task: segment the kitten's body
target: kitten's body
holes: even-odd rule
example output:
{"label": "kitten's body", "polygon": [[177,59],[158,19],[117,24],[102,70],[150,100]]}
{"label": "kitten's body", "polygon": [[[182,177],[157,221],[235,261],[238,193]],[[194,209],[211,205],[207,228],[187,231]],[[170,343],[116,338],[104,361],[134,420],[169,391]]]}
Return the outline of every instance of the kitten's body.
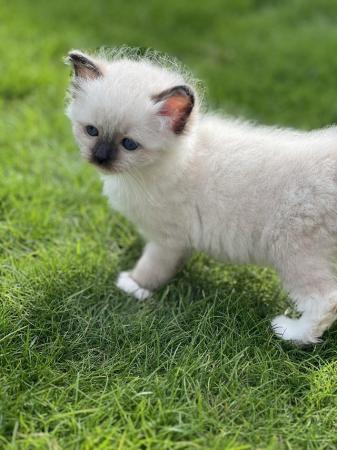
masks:
{"label": "kitten's body", "polygon": [[[165,148],[155,160],[148,164],[136,164],[119,173],[104,173],[104,191],[113,206],[136,224],[149,243],[134,269],[130,273],[122,272],[117,286],[139,298],[145,298],[155,289],[168,281],[193,250],[202,250],[222,261],[247,262],[271,265],[279,272],[285,287],[303,315],[298,321],[281,316],[274,319],[273,326],[277,334],[286,339],[304,343],[315,342],[336,318],[337,302],[337,286],[332,268],[332,259],[337,245],[337,127],[311,132],[302,132],[258,126],[243,122],[199,113],[197,103],[192,112],[186,113],[185,133],[168,133],[167,125],[161,121],[157,128],[158,136],[162,135]],[[161,86],[161,80],[148,80],[149,84],[157,84],[153,93],[180,83],[180,79],[172,80],[162,68],[166,78]],[[180,92],[178,102],[169,113],[174,115],[186,97]],[[68,114],[75,120],[76,108]],[[100,79],[109,78],[109,69]],[[165,94],[163,102],[173,99]],[[128,73],[127,61],[124,70]],[[84,81],[90,86],[91,80]]]}

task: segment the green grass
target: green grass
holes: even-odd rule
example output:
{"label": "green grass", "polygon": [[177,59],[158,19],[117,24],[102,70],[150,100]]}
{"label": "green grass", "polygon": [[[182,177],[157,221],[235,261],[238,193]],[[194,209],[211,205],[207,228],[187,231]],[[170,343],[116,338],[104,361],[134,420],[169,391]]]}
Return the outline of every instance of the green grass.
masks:
{"label": "green grass", "polygon": [[70,48],[92,48],[124,44],[155,48],[177,56],[206,82],[210,106],[264,122],[308,128],[329,124],[337,120],[337,0],[240,0],[100,1],[0,1],[0,278],[0,447],[8,449],[152,449],[335,449],[337,445],[337,327],[327,333],[323,344],[310,349],[298,349],[278,341],[270,332],[270,319],[286,307],[276,274],[264,268],[220,265],[198,254],[176,278],[150,300],[139,304],[115,289],[114,281],[119,270],[133,265],[143,245],[134,228],[107,206],[96,171],[81,161],[64,114],[64,95],[69,78],[69,68],[63,67],[62,58]]}

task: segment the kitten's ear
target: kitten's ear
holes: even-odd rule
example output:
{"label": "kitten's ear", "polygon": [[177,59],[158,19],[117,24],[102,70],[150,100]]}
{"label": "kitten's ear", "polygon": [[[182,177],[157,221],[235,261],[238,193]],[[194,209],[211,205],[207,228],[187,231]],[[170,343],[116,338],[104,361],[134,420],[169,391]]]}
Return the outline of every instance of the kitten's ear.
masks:
{"label": "kitten's ear", "polygon": [[171,120],[172,131],[177,134],[182,133],[192,110],[195,102],[194,94],[190,87],[181,85],[171,88],[164,91],[159,94],[152,97],[155,103],[161,103],[161,105],[158,114],[162,116],[168,116]]}
{"label": "kitten's ear", "polygon": [[98,65],[98,63],[91,58],[84,54],[80,52],[75,50],[68,53],[68,58],[66,58],[66,62],[71,64],[74,70],[75,76],[81,78],[88,80],[93,80],[103,76],[102,70]]}

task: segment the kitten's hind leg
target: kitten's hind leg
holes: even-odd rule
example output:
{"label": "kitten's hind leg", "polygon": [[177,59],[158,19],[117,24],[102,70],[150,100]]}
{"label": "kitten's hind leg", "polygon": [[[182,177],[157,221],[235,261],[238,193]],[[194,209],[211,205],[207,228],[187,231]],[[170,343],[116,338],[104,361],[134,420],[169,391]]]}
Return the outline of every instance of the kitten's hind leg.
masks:
{"label": "kitten's hind leg", "polygon": [[142,255],[133,269],[129,272],[120,272],[116,285],[122,290],[140,300],[145,299],[151,295],[153,290],[160,287],[170,280],[179,268],[186,257],[185,251],[178,249],[166,248],[150,241],[145,247]]}
{"label": "kitten's hind leg", "polygon": [[[317,343],[321,341],[321,337],[326,330],[333,324],[337,317],[337,290],[333,295],[331,304],[326,298],[312,298],[308,299],[308,310],[304,311],[299,319],[293,319],[284,315],[279,315],[272,320],[272,327],[276,335],[284,340],[292,341],[300,345]],[[321,303],[329,303],[322,307]],[[313,302],[320,305],[313,306]]]}
{"label": "kitten's hind leg", "polygon": [[[298,344],[310,344],[318,342],[323,334],[333,323],[337,317],[337,284],[333,272],[327,263],[317,264],[321,267],[314,268],[313,260],[307,266],[302,262],[299,269],[292,267],[291,273],[284,280],[290,296],[295,303],[298,310],[303,315],[298,319],[293,319],[283,315],[278,316],[273,319],[272,324],[273,329],[277,336],[285,340],[292,341]],[[322,263],[322,261],[317,261],[317,263]]]}

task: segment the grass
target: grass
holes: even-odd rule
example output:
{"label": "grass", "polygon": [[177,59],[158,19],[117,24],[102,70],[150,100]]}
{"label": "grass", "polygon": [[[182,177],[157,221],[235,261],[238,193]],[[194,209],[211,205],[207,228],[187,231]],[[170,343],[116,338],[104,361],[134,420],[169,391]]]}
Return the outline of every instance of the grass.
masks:
{"label": "grass", "polygon": [[185,62],[207,85],[210,106],[267,123],[277,123],[306,129],[335,122],[337,118],[337,1],[194,0],[148,1],[41,1],[0,0],[0,55],[0,278],[0,447],[8,449],[108,449],[120,450],[211,449],[335,449],[337,445],[337,327],[328,332],[322,345],[302,350],[278,341],[271,333],[269,320],[286,307],[276,274],[264,268],[220,265],[198,254],[176,278],[150,300],[139,304],[115,289],[114,281],[119,270],[133,265],[143,244],[132,226],[107,207],[96,171],[81,161],[64,114],[64,94],[69,78],[69,69],[62,65],[62,58],[70,48],[91,48],[124,44],[155,48],[173,54]]}

